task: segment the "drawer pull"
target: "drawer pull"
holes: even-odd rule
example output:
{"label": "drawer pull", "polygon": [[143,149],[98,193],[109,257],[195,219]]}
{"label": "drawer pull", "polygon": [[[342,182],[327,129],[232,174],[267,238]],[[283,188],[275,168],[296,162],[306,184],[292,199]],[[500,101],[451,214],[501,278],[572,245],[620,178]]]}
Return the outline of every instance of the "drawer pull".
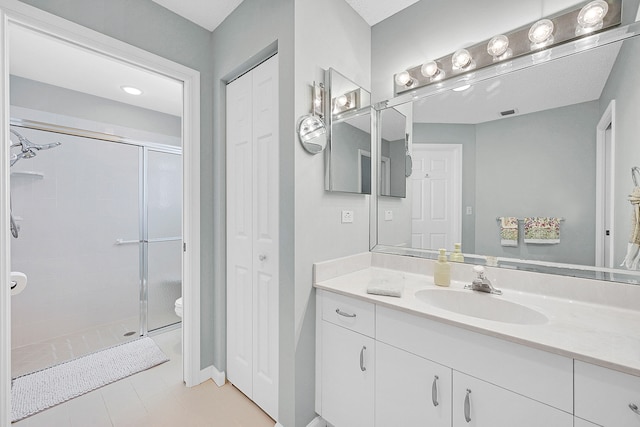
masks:
{"label": "drawer pull", "polygon": [[366,371],[366,367],[364,365],[364,351],[366,350],[366,346],[363,346],[360,353],[360,367],[361,371]]}
{"label": "drawer pull", "polygon": [[640,410],[636,404],[632,403],[631,403],[628,405],[631,410],[635,413],[639,415],[640,415]]}
{"label": "drawer pull", "polygon": [[434,378],[432,385],[432,402],[434,407],[436,407],[439,405],[438,398],[438,393],[437,382],[439,378],[436,374]]}
{"label": "drawer pull", "polygon": [[356,317],[356,314],[354,313],[352,314],[341,311],[340,308],[337,308],[336,311],[337,314],[345,317],[354,318]]}
{"label": "drawer pull", "polygon": [[467,388],[466,392],[467,391],[464,403],[464,414],[465,420],[468,424],[471,420],[470,413],[471,408],[470,407],[470,398],[471,390]]}

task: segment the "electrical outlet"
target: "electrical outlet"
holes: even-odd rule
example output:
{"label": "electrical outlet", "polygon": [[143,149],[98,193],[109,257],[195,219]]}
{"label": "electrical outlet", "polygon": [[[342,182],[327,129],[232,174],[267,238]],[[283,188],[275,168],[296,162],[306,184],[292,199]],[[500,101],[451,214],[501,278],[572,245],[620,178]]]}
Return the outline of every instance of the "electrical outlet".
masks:
{"label": "electrical outlet", "polygon": [[472,213],[472,208],[471,206],[467,206],[466,209],[466,215],[472,215],[473,211]]}
{"label": "electrical outlet", "polygon": [[344,223],[353,223],[354,219],[354,212],[350,210],[343,210],[341,213],[341,222]]}
{"label": "electrical outlet", "polygon": [[385,210],[384,217],[385,221],[389,221],[393,220],[393,211],[391,210]]}

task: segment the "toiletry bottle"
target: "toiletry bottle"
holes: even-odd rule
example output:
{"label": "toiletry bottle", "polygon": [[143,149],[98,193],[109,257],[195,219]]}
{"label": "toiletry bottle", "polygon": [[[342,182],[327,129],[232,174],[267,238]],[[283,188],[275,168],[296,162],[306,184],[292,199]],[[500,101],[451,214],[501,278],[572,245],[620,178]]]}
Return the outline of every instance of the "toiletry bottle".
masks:
{"label": "toiletry bottle", "polygon": [[461,243],[455,243],[454,246],[454,252],[451,253],[450,256],[449,260],[452,262],[464,262],[464,257],[461,251]]}
{"label": "toiletry bottle", "polygon": [[450,286],[450,271],[451,267],[447,260],[445,249],[439,249],[439,253],[438,259],[434,267],[434,283],[439,286]]}

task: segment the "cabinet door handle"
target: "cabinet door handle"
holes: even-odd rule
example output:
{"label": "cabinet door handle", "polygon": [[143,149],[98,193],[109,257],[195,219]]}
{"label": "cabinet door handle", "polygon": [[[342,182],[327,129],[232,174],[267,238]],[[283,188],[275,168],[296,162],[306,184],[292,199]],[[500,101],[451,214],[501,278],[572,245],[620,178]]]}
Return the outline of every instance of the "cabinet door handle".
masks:
{"label": "cabinet door handle", "polygon": [[438,398],[438,393],[437,382],[439,378],[436,374],[434,378],[432,385],[432,402],[434,407],[436,407],[439,405]]}
{"label": "cabinet door handle", "polygon": [[637,405],[633,403],[631,403],[628,405],[631,410],[635,413],[639,415],[640,415],[640,411]]}
{"label": "cabinet door handle", "polygon": [[366,350],[366,346],[363,346],[360,353],[360,367],[361,371],[366,371],[366,367],[364,365],[364,351]]}
{"label": "cabinet door handle", "polygon": [[336,311],[337,314],[345,317],[354,318],[356,317],[356,314],[354,313],[352,314],[341,311],[340,308],[337,308]]}
{"label": "cabinet door handle", "polygon": [[464,402],[464,414],[465,420],[468,424],[471,420],[470,411],[471,411],[470,404],[470,398],[471,390],[467,388],[466,393],[467,391],[466,396]]}

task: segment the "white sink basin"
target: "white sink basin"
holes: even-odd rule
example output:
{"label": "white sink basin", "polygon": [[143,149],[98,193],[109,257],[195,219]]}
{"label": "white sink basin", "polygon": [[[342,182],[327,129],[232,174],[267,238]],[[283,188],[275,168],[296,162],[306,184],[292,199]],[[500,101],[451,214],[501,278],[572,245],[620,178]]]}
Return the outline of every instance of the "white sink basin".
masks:
{"label": "white sink basin", "polygon": [[427,289],[416,292],[415,296],[418,300],[434,307],[464,315],[483,319],[507,323],[529,325],[537,325],[547,323],[548,319],[544,314],[523,305],[506,300],[499,296],[468,290],[463,291],[438,289]]}

